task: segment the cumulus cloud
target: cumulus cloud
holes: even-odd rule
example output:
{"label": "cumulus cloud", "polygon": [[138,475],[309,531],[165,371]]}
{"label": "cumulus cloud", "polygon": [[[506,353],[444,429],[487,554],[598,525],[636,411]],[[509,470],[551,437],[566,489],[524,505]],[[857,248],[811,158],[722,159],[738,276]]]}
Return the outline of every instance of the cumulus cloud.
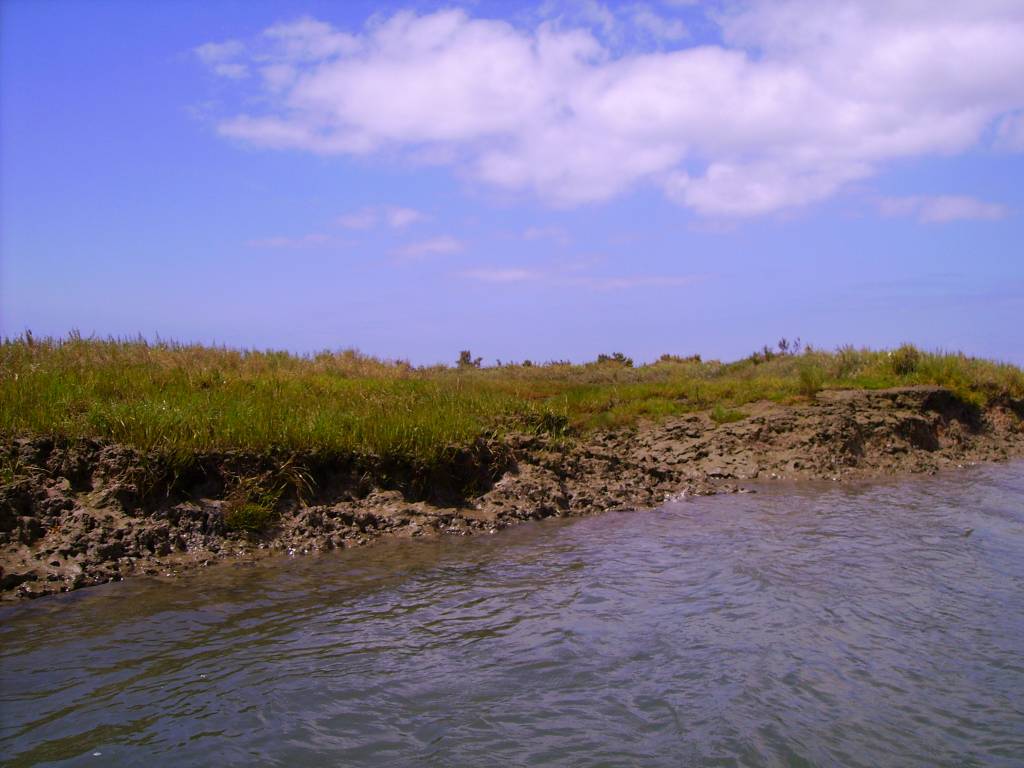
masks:
{"label": "cumulus cloud", "polygon": [[665,13],[658,10],[655,4],[647,2],[615,2],[603,3],[596,0],[544,0],[533,14],[538,23],[544,23],[563,28],[584,28],[589,30],[600,40],[617,48],[632,44],[653,42],[657,44],[681,40],[689,36],[689,30],[685,22],[674,12]]}
{"label": "cumulus cloud", "polygon": [[397,206],[384,206],[382,207],[365,207],[338,217],[337,224],[345,228],[360,230],[373,228],[382,225],[392,229],[403,229],[413,224],[429,220],[427,214],[412,208]]}
{"label": "cumulus cloud", "polygon": [[410,243],[394,250],[393,255],[407,259],[414,259],[434,255],[442,255],[456,253],[463,250],[463,243],[453,236],[441,236]]}
{"label": "cumulus cloud", "polygon": [[1009,212],[1005,206],[980,200],[969,196],[909,196],[907,197],[885,198],[879,201],[879,208],[883,215],[913,217],[924,223],[943,223],[961,220],[998,220],[1006,217]]}
{"label": "cumulus cloud", "polygon": [[309,61],[315,62],[338,55],[356,52],[360,46],[359,40],[352,35],[335,30],[331,25],[308,17],[303,17],[291,22],[276,24],[263,31],[263,36],[278,44],[281,57],[294,62]]}
{"label": "cumulus cloud", "polygon": [[[967,151],[1000,119],[999,137],[1010,147],[1019,139],[1019,114],[1024,107],[1024,4],[1010,0],[979,0],[969,3],[932,3],[921,0],[786,0],[728,5],[715,16],[721,36],[715,44],[680,44],[685,27],[666,26],[649,6],[586,4],[591,15],[542,20],[527,28],[450,9],[420,16],[409,11],[374,19],[354,35],[309,18],[265,31],[256,52],[247,47],[205,54],[211,67],[229,64],[260,70],[258,101],[247,91],[239,96],[266,107],[240,109],[219,123],[221,134],[259,146],[333,154],[405,153],[410,157],[437,157],[475,179],[502,189],[533,192],[555,206],[607,200],[641,183],[660,187],[670,199],[702,215],[719,218],[759,215],[815,203],[903,158]],[[669,33],[676,47],[608,44],[615,26],[626,16]]]}
{"label": "cumulus cloud", "polygon": [[658,13],[648,5],[638,4],[630,9],[630,19],[636,29],[659,41],[675,41],[684,39],[689,36],[689,31],[684,22],[677,18],[667,17]]}

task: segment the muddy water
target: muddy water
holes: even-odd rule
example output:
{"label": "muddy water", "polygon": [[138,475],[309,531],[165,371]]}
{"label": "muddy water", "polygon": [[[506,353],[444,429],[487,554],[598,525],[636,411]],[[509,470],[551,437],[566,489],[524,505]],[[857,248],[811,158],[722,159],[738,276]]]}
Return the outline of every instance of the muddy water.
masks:
{"label": "muddy water", "polygon": [[761,493],[677,502],[655,511],[537,524],[487,537],[388,544],[365,550],[204,572],[186,580],[128,582],[6,609],[0,615],[0,761],[7,765],[480,765],[676,766],[681,765],[1020,765],[1024,759],[1024,463],[929,479],[841,489],[827,486],[772,488]]}

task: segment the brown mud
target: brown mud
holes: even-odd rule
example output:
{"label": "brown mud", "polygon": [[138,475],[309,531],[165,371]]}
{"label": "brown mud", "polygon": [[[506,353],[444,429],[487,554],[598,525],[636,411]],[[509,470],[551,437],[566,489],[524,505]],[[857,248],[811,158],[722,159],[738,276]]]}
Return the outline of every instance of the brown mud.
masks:
{"label": "brown mud", "polygon": [[[443,463],[426,467],[371,457],[259,456],[230,453],[200,456],[179,467],[121,446],[84,441],[68,443],[46,438],[18,438],[4,446],[10,481],[0,488],[0,600],[35,597],[143,574],[171,576],[189,568],[283,551],[304,553],[363,545],[380,538],[492,532],[528,520],[655,506],[672,497],[744,491],[746,482],[778,479],[846,481],[941,470],[1024,456],[1024,402],[1001,402],[982,409],[939,387],[917,387],[882,390],[825,391],[812,403],[791,405],[763,402],[742,407],[743,419],[719,425],[705,412],[572,439],[517,435],[452,451]],[[255,533],[251,518],[236,516],[245,505],[269,515],[262,529]]]}

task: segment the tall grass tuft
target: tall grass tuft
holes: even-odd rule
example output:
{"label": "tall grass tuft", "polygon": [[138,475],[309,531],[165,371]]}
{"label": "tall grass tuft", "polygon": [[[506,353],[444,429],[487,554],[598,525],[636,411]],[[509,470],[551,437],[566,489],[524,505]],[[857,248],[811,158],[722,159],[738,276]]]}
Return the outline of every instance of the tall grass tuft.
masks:
{"label": "tall grass tuft", "polygon": [[822,389],[824,385],[824,372],[822,368],[818,363],[811,359],[804,359],[798,369],[799,390],[801,394],[809,398],[814,398]]}

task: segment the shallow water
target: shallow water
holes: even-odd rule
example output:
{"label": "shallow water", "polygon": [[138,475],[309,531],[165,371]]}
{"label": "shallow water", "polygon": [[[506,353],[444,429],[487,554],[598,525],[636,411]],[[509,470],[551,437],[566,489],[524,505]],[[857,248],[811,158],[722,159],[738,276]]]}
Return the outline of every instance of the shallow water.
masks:
{"label": "shallow water", "polygon": [[658,510],[534,524],[488,537],[393,543],[344,553],[211,570],[177,581],[137,580],[30,603],[0,611],[0,759],[6,765],[541,765],[626,766],[841,765],[845,766],[1020,765],[1024,762],[1024,463],[931,478],[858,487],[795,486],[675,503]]}

